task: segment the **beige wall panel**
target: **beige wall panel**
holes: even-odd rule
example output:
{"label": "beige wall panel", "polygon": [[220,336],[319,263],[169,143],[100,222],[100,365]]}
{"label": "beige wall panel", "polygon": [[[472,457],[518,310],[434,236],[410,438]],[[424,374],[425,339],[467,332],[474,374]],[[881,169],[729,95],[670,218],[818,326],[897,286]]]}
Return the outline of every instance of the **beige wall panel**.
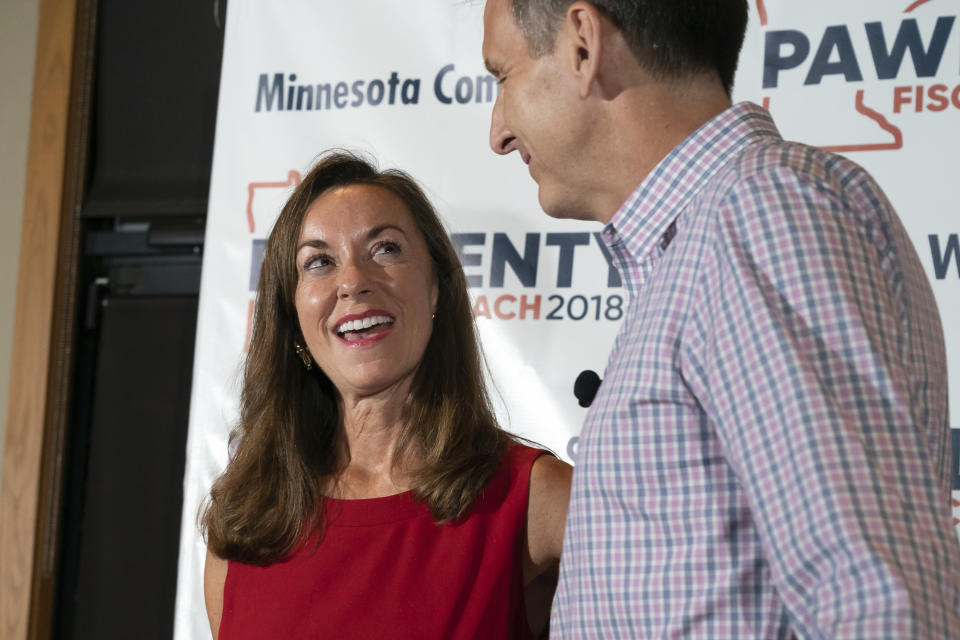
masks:
{"label": "beige wall panel", "polygon": [[[0,639],[20,640],[28,637],[39,492],[44,427],[47,412],[51,338],[62,205],[76,6],[76,0],[40,0],[37,5],[36,53],[23,201],[15,303],[13,311],[13,337],[9,368],[17,374],[11,376],[6,411],[6,429],[0,492]],[[18,59],[30,58],[30,52],[17,51],[2,57]],[[4,1],[4,12],[12,3]]]}
{"label": "beige wall panel", "polygon": [[13,322],[26,169],[27,149],[36,44],[38,0],[5,0],[0,6],[0,87],[5,88],[0,94],[0,148],[5,150],[0,156],[0,477],[2,477],[2,457],[10,380],[10,361],[13,337]]}

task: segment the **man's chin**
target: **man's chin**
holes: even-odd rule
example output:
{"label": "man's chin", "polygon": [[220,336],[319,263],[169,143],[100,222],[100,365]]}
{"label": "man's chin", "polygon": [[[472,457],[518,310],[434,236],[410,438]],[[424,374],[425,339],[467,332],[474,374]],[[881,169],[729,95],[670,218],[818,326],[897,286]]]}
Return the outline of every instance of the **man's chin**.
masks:
{"label": "man's chin", "polygon": [[541,208],[548,216],[558,219],[571,219],[589,221],[595,220],[595,217],[590,214],[584,207],[580,206],[572,199],[554,195],[553,197],[545,191],[544,187],[540,186],[538,197]]}

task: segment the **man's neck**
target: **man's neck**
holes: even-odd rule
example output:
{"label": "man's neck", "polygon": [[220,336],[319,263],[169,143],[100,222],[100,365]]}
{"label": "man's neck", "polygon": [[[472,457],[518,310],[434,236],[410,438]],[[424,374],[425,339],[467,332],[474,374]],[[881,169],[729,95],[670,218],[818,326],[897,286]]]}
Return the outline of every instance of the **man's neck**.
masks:
{"label": "man's neck", "polygon": [[607,106],[612,125],[609,137],[597,148],[604,156],[597,162],[605,169],[602,176],[602,188],[597,192],[595,215],[600,222],[607,223],[638,186],[671,151],[705,123],[729,107],[731,102],[717,79],[698,77],[681,83],[667,83],[660,81],[650,81],[624,88]]}

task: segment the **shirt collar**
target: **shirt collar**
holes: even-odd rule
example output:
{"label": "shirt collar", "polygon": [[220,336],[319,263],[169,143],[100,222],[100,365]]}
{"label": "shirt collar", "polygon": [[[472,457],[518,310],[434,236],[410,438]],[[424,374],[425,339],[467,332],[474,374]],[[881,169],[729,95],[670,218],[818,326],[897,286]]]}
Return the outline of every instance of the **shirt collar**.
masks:
{"label": "shirt collar", "polygon": [[622,241],[636,262],[642,262],[669,226],[683,210],[687,203],[727,161],[752,140],[763,137],[781,137],[768,112],[759,106],[748,102],[742,102],[729,108],[704,124],[670,152],[648,175],[621,206],[604,229],[603,237],[613,244]]}

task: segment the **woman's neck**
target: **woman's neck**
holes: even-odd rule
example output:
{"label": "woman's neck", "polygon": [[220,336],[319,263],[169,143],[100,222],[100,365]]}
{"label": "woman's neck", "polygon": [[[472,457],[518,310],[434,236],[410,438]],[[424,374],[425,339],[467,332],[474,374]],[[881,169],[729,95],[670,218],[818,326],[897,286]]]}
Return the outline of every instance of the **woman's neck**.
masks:
{"label": "woman's neck", "polygon": [[396,456],[403,425],[403,408],[408,394],[407,390],[396,389],[376,396],[343,398],[340,406],[341,424],[341,456],[344,466],[332,481],[327,495],[343,499],[377,498],[410,490],[409,455]]}

